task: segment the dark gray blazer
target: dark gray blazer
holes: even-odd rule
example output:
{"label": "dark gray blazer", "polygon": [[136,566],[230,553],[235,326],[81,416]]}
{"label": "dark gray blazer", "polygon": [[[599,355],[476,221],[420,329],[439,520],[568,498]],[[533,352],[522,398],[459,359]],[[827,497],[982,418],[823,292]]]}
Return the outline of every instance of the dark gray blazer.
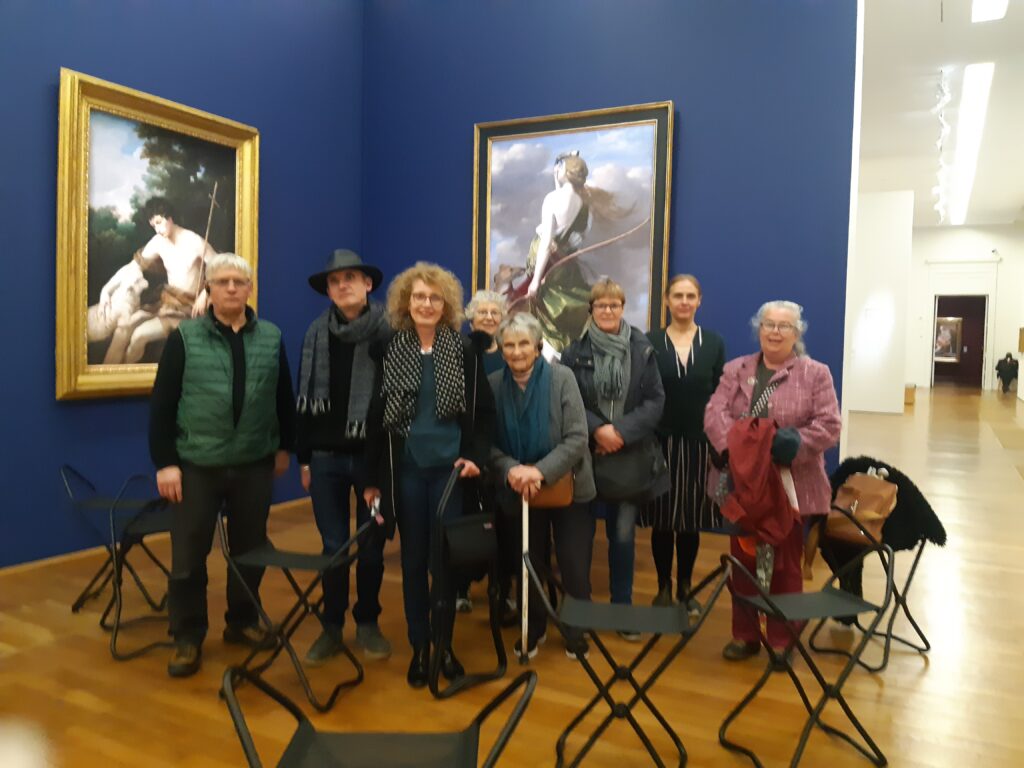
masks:
{"label": "dark gray blazer", "polygon": [[[585,408],[572,371],[557,363],[551,363],[550,422],[549,434],[553,449],[544,457],[534,464],[548,482],[554,482],[571,470],[574,474],[574,502],[586,502],[592,500],[596,494],[588,442],[589,437]],[[495,442],[491,448],[489,464],[496,474],[500,489],[508,490],[505,482],[509,470],[522,462],[502,452]],[[504,369],[491,374],[488,379],[497,401]]]}

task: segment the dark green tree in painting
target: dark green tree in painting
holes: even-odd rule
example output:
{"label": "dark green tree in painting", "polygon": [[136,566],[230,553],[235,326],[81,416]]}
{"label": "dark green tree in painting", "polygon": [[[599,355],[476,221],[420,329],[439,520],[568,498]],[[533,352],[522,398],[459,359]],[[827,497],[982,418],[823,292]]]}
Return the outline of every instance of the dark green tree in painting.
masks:
{"label": "dark green tree in painting", "polygon": [[175,222],[201,235],[205,234],[213,189],[217,186],[217,203],[210,226],[209,242],[217,252],[234,251],[235,151],[231,148],[145,124],[139,124],[136,132],[143,141],[142,157],[148,161],[149,167],[145,177],[145,189],[136,191],[132,198],[133,218],[137,225],[149,227],[142,214],[146,201],[152,196],[162,196],[175,206],[182,220]]}

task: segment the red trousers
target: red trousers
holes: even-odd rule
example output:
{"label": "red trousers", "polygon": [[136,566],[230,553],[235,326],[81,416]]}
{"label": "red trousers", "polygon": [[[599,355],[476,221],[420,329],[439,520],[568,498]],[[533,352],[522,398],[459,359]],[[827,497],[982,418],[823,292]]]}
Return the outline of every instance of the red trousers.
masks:
{"label": "red trousers", "polygon": [[[794,525],[787,538],[775,551],[774,568],[769,594],[797,593],[802,592],[803,525]],[[760,643],[760,630],[757,615],[749,605],[738,600],[736,595],[757,595],[757,590],[746,577],[733,575],[732,580],[732,635],[735,640],[751,643]],[[790,636],[780,621],[769,619],[767,623],[768,642],[773,648],[781,649],[790,645]],[[747,554],[742,548],[736,536],[730,536],[731,553],[756,577],[756,556]]]}

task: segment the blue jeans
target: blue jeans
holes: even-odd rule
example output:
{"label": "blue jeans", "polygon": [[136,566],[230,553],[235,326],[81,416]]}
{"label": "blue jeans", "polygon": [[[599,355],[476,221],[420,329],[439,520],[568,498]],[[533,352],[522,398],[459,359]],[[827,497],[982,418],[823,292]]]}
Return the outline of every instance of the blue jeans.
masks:
{"label": "blue jeans", "polygon": [[[310,464],[311,480],[310,489],[315,519],[322,539],[324,555],[333,555],[350,539],[350,494],[354,489],[356,500],[356,525],[362,525],[369,517],[369,511],[362,497],[365,486],[364,460],[361,454],[314,452]],[[372,526],[363,542],[355,568],[356,574],[357,601],[352,611],[356,624],[375,624],[381,612],[379,597],[384,571],[383,552],[385,541],[384,529],[379,526]],[[343,626],[348,605],[350,569],[343,566],[328,572],[323,579],[324,598],[322,620],[325,629],[340,631]]]}
{"label": "blue jeans", "polygon": [[[421,468],[405,460],[400,467],[398,482],[399,503],[396,514],[401,543],[402,584],[404,609],[408,628],[408,639],[413,648],[425,647],[430,641],[430,627],[431,609],[428,573],[436,575],[436,565],[433,561],[432,534],[443,489],[452,470],[451,466]],[[445,510],[445,519],[462,514],[462,487],[460,482],[455,487]],[[447,579],[448,594],[444,596],[450,605],[454,605],[455,595],[454,579]]]}
{"label": "blue jeans", "polygon": [[634,571],[636,520],[639,506],[631,502],[621,502],[617,504],[605,504],[606,513],[605,520],[608,546],[609,582],[612,603],[631,604],[631,599]]}

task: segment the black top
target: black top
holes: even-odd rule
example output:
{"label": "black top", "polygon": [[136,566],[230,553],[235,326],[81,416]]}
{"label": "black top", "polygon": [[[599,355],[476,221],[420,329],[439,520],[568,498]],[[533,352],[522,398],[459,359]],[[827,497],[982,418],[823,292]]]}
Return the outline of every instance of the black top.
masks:
{"label": "black top", "polygon": [[[149,441],[151,458],[157,469],[180,464],[176,446],[178,404],[181,396],[185,361],[185,349],[180,330],[175,329],[167,338],[160,360],[150,400],[151,409],[150,414]],[[246,307],[247,324],[237,331],[217,320],[211,307],[208,311],[215,326],[227,340],[231,351],[233,366],[232,391],[233,419],[236,427],[240,419],[245,395],[246,369],[242,334],[254,327],[250,322],[254,316],[253,309]],[[294,396],[285,348],[282,340],[279,352],[279,373],[276,397],[276,406],[280,437],[280,449],[291,450],[294,443]]]}
{"label": "black top", "polygon": [[657,431],[662,436],[681,436],[695,438],[703,435],[704,413],[707,403],[717,387],[725,364],[725,349],[723,339],[716,333],[698,326],[694,339],[688,364],[684,366],[677,356],[675,349],[664,328],[651,331],[647,334],[654,349],[665,392],[665,405]]}
{"label": "black top", "polygon": [[[308,412],[296,415],[296,455],[300,464],[308,464],[314,450],[348,453],[361,453],[365,447],[365,440],[345,436],[348,417],[347,411],[351,385],[352,363],[355,344],[345,343],[333,334],[329,334],[328,346],[329,360],[329,386],[331,405],[330,411],[315,416]],[[343,315],[338,311],[338,316],[345,322]]]}

